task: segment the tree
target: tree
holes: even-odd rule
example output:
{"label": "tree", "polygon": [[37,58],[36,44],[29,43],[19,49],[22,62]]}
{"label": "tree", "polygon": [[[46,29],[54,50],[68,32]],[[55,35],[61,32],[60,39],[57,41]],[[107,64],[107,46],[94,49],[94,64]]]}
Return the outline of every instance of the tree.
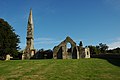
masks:
{"label": "tree", "polygon": [[100,42],[99,46],[101,53],[106,53],[109,47],[105,44],[101,43]]}
{"label": "tree", "polygon": [[106,44],[100,43],[100,44],[96,46],[91,46],[93,45],[88,46],[90,49],[90,53],[93,54],[99,54],[108,52],[108,46]]}
{"label": "tree", "polygon": [[12,28],[14,27],[12,27],[8,24],[9,23],[0,18],[0,56],[5,59],[5,56],[8,54],[13,56],[17,53],[19,48],[18,44],[20,43],[19,36],[16,34],[14,29]]}
{"label": "tree", "polygon": [[101,52],[99,46],[95,46],[89,45],[91,46],[88,46],[90,49],[91,56],[93,54],[100,54]]}

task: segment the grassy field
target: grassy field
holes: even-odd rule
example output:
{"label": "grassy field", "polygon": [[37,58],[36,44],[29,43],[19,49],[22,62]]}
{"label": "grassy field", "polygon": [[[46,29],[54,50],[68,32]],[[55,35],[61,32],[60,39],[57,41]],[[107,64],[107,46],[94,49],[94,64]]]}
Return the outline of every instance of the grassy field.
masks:
{"label": "grassy field", "polygon": [[120,60],[114,60],[114,62],[112,63],[108,62],[107,60],[101,59],[89,59],[69,60],[54,60],[50,59],[52,60],[27,60],[21,61],[23,60],[5,61],[0,61],[0,80],[120,80],[120,67],[119,65],[117,66],[113,64],[115,61],[116,65],[117,63],[120,64]]}

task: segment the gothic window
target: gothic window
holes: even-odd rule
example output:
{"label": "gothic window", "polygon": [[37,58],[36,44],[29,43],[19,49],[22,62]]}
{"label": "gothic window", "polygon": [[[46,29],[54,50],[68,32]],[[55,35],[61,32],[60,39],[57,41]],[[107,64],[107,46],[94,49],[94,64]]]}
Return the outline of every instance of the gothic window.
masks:
{"label": "gothic window", "polygon": [[87,50],[87,55],[89,55],[88,51]]}

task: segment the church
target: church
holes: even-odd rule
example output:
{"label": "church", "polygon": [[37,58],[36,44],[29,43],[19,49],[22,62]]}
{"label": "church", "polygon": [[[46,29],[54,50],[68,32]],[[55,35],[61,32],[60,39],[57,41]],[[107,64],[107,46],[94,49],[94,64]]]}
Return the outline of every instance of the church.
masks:
{"label": "church", "polygon": [[[53,53],[52,55],[53,59],[75,59],[86,58],[90,58],[90,51],[88,47],[84,47],[79,45],[78,47],[75,42],[68,36],[67,36],[65,40],[63,41],[58,45],[53,48]],[[27,29],[26,43],[26,47],[24,51],[23,52],[22,58],[23,60],[26,59],[31,59],[34,55],[35,57],[35,58],[39,56],[37,55],[36,57],[37,52],[38,53],[36,50],[35,48],[34,50],[34,26],[33,22],[32,9],[30,9],[30,12],[28,20]],[[67,48],[67,43],[70,43],[71,47],[72,48]],[[47,55],[45,54],[47,57],[49,54],[48,52]]]}

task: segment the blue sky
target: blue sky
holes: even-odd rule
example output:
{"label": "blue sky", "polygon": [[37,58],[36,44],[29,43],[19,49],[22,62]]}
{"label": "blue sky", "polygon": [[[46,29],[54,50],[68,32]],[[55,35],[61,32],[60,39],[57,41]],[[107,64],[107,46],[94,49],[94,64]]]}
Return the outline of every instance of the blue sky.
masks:
{"label": "blue sky", "polygon": [[33,12],[34,28],[34,39],[34,45],[36,49],[40,49],[42,48],[47,49],[51,49],[55,46],[57,45],[67,37],[65,36],[70,36],[78,45],[80,40],[84,41],[83,42],[84,46],[91,45],[96,45],[100,43],[104,43],[108,45],[111,48],[120,47],[120,0],[0,0],[0,17],[9,22],[8,23],[16,30],[16,32],[20,37],[20,42],[21,40],[20,46],[23,50],[25,48],[26,42],[26,33],[28,18],[30,10],[31,7]]}

